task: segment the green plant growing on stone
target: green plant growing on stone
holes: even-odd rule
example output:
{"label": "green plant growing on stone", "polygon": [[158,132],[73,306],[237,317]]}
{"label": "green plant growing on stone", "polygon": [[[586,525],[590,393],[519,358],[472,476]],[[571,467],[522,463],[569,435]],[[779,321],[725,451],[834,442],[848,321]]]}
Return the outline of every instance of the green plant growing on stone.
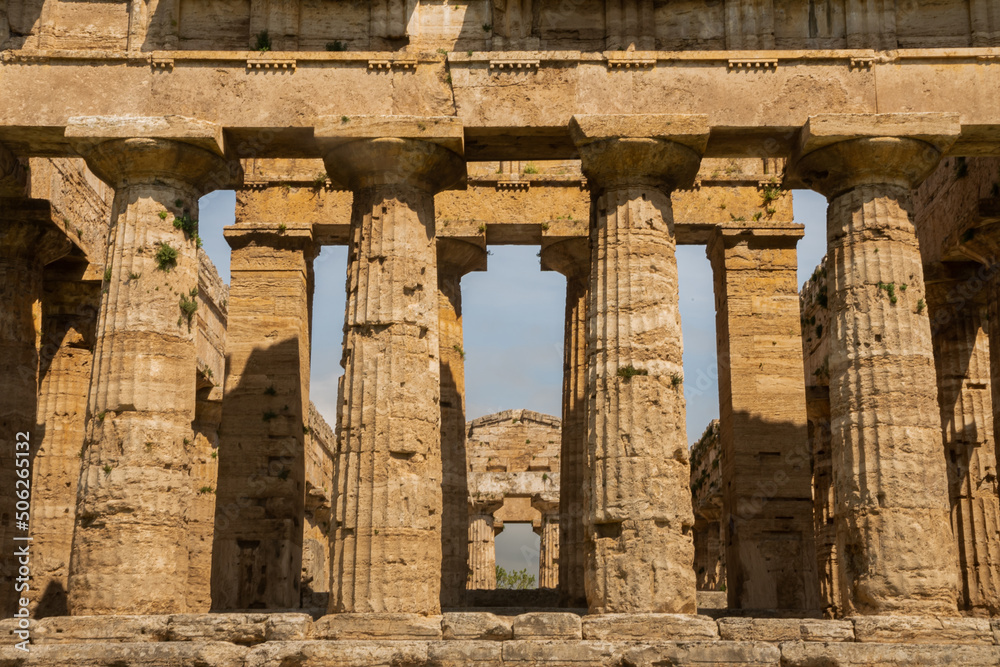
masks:
{"label": "green plant growing on stone", "polygon": [[257,51],[262,53],[270,51],[272,47],[271,39],[267,30],[263,30],[256,35],[256,40],[255,47]]}
{"label": "green plant growing on stone", "polygon": [[346,51],[346,46],[342,42],[338,40],[334,40],[334,41],[326,43],[326,50],[329,52],[339,52]]}
{"label": "green plant growing on stone", "polygon": [[203,486],[198,490],[199,495],[212,494],[214,491],[213,487],[209,486]]}
{"label": "green plant growing on stone", "polygon": [[880,282],[876,285],[878,289],[883,290],[888,294],[889,298],[891,304],[895,306],[898,301],[898,298],[896,294],[896,287],[895,283],[886,283]]}
{"label": "green plant growing on stone", "polygon": [[639,376],[648,376],[648,370],[635,368],[631,363],[629,365],[619,368],[616,375],[627,383],[634,377]]}
{"label": "green plant growing on stone", "polygon": [[347,115],[342,115],[340,120],[342,124],[347,124],[350,120],[350,119]]}
{"label": "green plant growing on stone", "polygon": [[754,213],[753,218],[754,222],[760,221],[763,216],[763,212],[762,211],[758,211]]}
{"label": "green plant growing on stone", "polygon": [[453,346],[454,351],[456,351],[464,361],[466,354],[464,350],[460,345],[457,344]]}
{"label": "green plant growing on stone", "polygon": [[487,33],[491,32],[493,27],[492,24],[486,23],[485,22],[482,26],[483,31]]}
{"label": "green plant growing on stone", "polygon": [[277,413],[271,410],[268,410],[263,413],[262,418],[264,422],[269,422],[278,417]]}
{"label": "green plant growing on stone", "polygon": [[539,172],[538,168],[534,164],[529,162],[525,166],[522,173],[530,175],[533,174],[538,174]]}
{"label": "green plant growing on stone", "polygon": [[919,314],[922,313],[926,306],[924,299],[919,299],[916,305],[917,311],[915,311]]}
{"label": "green plant growing on stone", "polygon": [[487,230],[485,223],[483,223],[479,225],[478,229],[478,233],[481,234],[485,234]]}
{"label": "green plant growing on stone", "polygon": [[112,472],[113,468],[110,464],[106,464],[103,466],[103,470],[106,476],[110,475],[111,471]]}
{"label": "green plant growing on stone", "polygon": [[173,202],[177,208],[182,208],[184,204],[183,200],[181,199],[177,199]]}
{"label": "green plant growing on stone", "polygon": [[138,280],[141,276],[142,275],[134,272],[129,273],[129,279],[133,281]]}
{"label": "green plant growing on stone", "polygon": [[502,567],[500,565],[495,566],[496,584],[496,589],[513,590],[523,590],[530,589],[535,587],[535,576],[528,574],[527,569],[517,570],[513,570],[509,572]]}
{"label": "green plant growing on stone", "polygon": [[98,421],[102,421],[105,419],[106,415],[106,411],[102,411],[96,415],[96,417]]}
{"label": "green plant growing on stone", "polygon": [[278,230],[279,234],[284,234],[287,230],[287,225],[284,223],[282,223],[278,225]]}
{"label": "green plant growing on stone", "polygon": [[320,172],[316,174],[313,180],[313,187],[318,190],[324,188],[326,184],[327,178],[326,172]]}
{"label": "green plant growing on stone", "polygon": [[160,211],[158,215],[161,220],[165,220],[169,215],[169,211],[163,210],[165,211]]}
{"label": "green plant growing on stone", "polygon": [[764,206],[766,206],[777,200],[781,195],[781,191],[779,187],[771,185],[764,188],[762,194]]}
{"label": "green plant growing on stone", "polygon": [[162,271],[168,272],[177,266],[178,251],[167,243],[163,242],[158,244],[158,248],[154,258],[157,264],[157,268]]}
{"label": "green plant growing on stone", "polygon": [[188,212],[186,212],[180,216],[175,216],[173,223],[174,229],[182,230],[187,238],[192,238],[197,236],[198,228],[198,220],[192,218]]}
{"label": "green plant growing on stone", "polygon": [[678,387],[683,383],[683,376],[677,373],[673,373],[670,378],[671,386],[676,389]]}
{"label": "green plant growing on stone", "polygon": [[112,267],[108,266],[105,270],[103,276],[103,281],[106,283],[110,282],[112,277]]}
{"label": "green plant growing on stone", "polygon": [[274,385],[273,384],[269,386],[264,390],[265,394],[269,396],[275,396],[277,395],[277,391]]}
{"label": "green plant growing on stone", "polygon": [[182,315],[178,321],[178,325],[186,318],[189,332],[192,327],[193,317],[198,308],[197,301],[193,298],[188,298],[188,296],[182,294],[180,297],[179,305]]}
{"label": "green plant growing on stone", "polygon": [[218,452],[217,450],[213,450],[211,453],[211,458],[213,459],[217,459],[218,457]]}

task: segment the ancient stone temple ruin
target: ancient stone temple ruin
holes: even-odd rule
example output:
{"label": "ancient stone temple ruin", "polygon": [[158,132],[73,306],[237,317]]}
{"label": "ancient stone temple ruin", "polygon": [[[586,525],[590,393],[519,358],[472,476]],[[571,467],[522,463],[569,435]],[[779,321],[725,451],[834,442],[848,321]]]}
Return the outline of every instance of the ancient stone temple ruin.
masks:
{"label": "ancient stone temple ruin", "polygon": [[[998,1],[872,2],[857,0],[288,0],[0,0],[0,665],[677,665],[995,665],[1000,663],[1000,522],[993,415],[1000,400],[1000,309],[1000,7]],[[488,268],[489,245],[537,246],[541,268],[565,276],[562,414],[557,419],[523,411],[466,420],[461,277]],[[689,452],[676,245],[703,245],[714,272],[720,419]],[[500,522],[529,519],[540,530],[542,589],[514,601],[489,592],[489,542]],[[349,248],[343,340],[313,338],[315,257],[332,244]],[[228,287],[200,248],[198,200],[215,190],[236,190],[236,222],[224,230],[232,252]],[[809,221],[794,219],[791,190],[825,195],[827,257],[799,294],[796,247]],[[344,375],[326,421],[311,405],[309,370],[312,351],[340,345]]]}

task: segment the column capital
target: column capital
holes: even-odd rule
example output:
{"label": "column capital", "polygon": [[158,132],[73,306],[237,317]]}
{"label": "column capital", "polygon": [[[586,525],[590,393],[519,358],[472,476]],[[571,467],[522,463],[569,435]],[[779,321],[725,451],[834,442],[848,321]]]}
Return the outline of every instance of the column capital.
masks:
{"label": "column capital", "polygon": [[172,185],[182,184],[195,189],[200,195],[230,186],[240,178],[239,162],[226,160],[221,127],[212,123],[180,117],[123,118],[115,117],[84,117],[72,119],[64,132],[71,145],[87,162],[89,168],[100,178],[117,189],[131,185],[152,185],[172,180]]}
{"label": "column capital", "polygon": [[295,250],[302,250],[308,253],[308,259],[312,259],[317,255],[320,248],[314,242],[312,225],[307,224],[291,225],[277,225],[270,223],[243,223],[224,227],[223,231],[224,237],[232,249],[238,249],[253,245],[278,249]]}
{"label": "column capital", "polygon": [[667,192],[692,185],[710,136],[706,115],[577,115],[570,120],[570,132],[580,154],[584,174],[601,190],[612,188],[645,185],[660,188]]}
{"label": "column capital", "polygon": [[316,127],[315,136],[330,178],[352,190],[385,185],[409,185],[433,194],[454,187],[464,180],[466,173],[464,158],[464,129],[460,120],[454,117],[368,116],[350,117],[329,118]]}
{"label": "column capital", "polygon": [[485,271],[487,267],[487,252],[484,239],[481,245],[462,240],[438,237],[437,242],[437,256],[439,276],[447,275],[459,277],[474,271]]}
{"label": "column capital", "polygon": [[959,137],[961,129],[958,114],[919,113],[903,114],[829,114],[810,117],[800,134],[798,145],[788,167],[789,186],[806,187],[832,198],[862,185],[893,185],[907,189],[914,189],[935,169],[943,154]]}
{"label": "column capital", "polygon": [[8,198],[0,197],[0,256],[7,255],[29,254],[43,266],[71,254],[76,247],[57,226],[53,220],[51,205],[47,200],[14,197]]}
{"label": "column capital", "polygon": [[28,177],[26,171],[16,156],[2,145],[0,145],[0,197],[16,197],[25,195],[28,187]]}
{"label": "column capital", "polygon": [[[707,255],[710,259],[742,244],[751,250],[794,250],[799,242],[804,236],[804,224],[784,224],[779,226],[755,228],[751,227],[716,227],[711,231],[706,248]],[[761,269],[762,257],[757,254],[748,259],[746,269]],[[727,268],[743,268],[743,267],[727,265]],[[794,268],[795,259],[792,255],[791,260]]]}
{"label": "column capital", "polygon": [[543,246],[541,250],[541,270],[546,271],[556,271],[570,279],[585,279],[590,274],[591,256],[589,238],[575,238],[544,245],[545,240],[543,236]]}

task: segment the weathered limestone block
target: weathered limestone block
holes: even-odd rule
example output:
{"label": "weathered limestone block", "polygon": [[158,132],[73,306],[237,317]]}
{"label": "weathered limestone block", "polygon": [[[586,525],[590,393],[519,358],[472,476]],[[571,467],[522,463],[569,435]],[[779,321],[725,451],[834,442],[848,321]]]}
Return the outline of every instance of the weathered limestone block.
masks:
{"label": "weathered limestone block", "polygon": [[65,130],[94,173],[115,188],[105,288],[97,334],[69,579],[69,609],[73,615],[185,611],[189,562],[186,518],[192,495],[191,451],[196,394],[196,354],[193,323],[198,284],[196,221],[199,197],[220,183],[220,174],[229,175],[218,128],[207,124],[161,119],[83,119]]}
{"label": "weathered limestone block", "polygon": [[854,634],[857,642],[928,644],[993,644],[993,636],[989,620],[984,618],[961,618],[918,616],[861,616],[848,618],[854,625]]}
{"label": "weathered limestone block", "polygon": [[802,235],[801,227],[789,226],[783,229],[716,229],[707,251],[715,274],[720,405],[720,442],[722,449],[722,526],[726,548],[727,589],[730,608],[815,610],[820,606],[812,520],[811,475],[806,413],[795,245]]}
{"label": "weathered limestone block", "polygon": [[725,641],[763,641],[772,642],[795,641],[831,642],[854,642],[854,626],[851,621],[806,619],[756,618],[721,618],[718,622],[720,636]]}
{"label": "weathered limestone block", "polygon": [[[36,344],[35,304],[42,296],[42,270],[45,264],[69,252],[69,243],[53,224],[49,203],[41,200],[0,197],[0,297],[4,306],[0,310],[0,377],[4,399],[0,405],[0,427],[8,438],[0,451],[0,488],[4,489],[0,502],[0,587],[0,613],[6,618],[14,613],[17,601],[22,597],[36,598],[22,586],[28,582],[14,556],[15,538],[30,538],[28,530],[44,517],[16,507],[18,502],[29,503],[31,461],[35,458],[43,439],[43,433],[35,429],[37,401],[39,360]],[[17,457],[16,452],[32,455]]]}
{"label": "weathered limestone block", "polygon": [[977,266],[952,263],[936,271],[927,281],[927,309],[931,322],[944,448],[948,469],[952,530],[957,546],[962,584],[960,607],[978,614],[987,615],[1000,612],[1000,499],[997,486],[996,447],[993,430],[993,410],[990,392],[990,354],[986,329],[986,306],[974,301],[955,308],[956,294],[971,281],[977,281]]}
{"label": "weathered limestone block", "polygon": [[904,667],[949,667],[953,665],[961,665],[971,667],[994,667],[1000,660],[1000,647],[948,645],[925,646],[851,643],[829,644],[822,643],[788,642],[781,645],[781,667],[862,667],[881,666]]}
{"label": "weathered limestone block", "polygon": [[401,665],[415,665],[428,664],[429,642],[391,641],[342,641],[334,642],[319,640],[306,641],[267,643],[252,648],[247,652],[243,667],[270,667],[274,665],[287,665],[297,667],[391,667]]}
{"label": "weathered limestone block", "polygon": [[438,615],[427,616],[409,613],[340,613],[324,616],[315,622],[312,635],[317,639],[340,640],[372,640],[376,639],[389,640],[439,639],[442,635],[442,617]]}
{"label": "weathered limestone block", "polygon": [[185,667],[189,665],[204,665],[214,667],[244,667],[248,648],[222,642],[164,642],[160,643],[138,642],[107,645],[99,644],[81,644],[38,646],[26,653],[12,647],[0,647],[0,664],[21,667],[109,667],[113,665],[127,665],[131,667]]}
{"label": "weathered limestone block", "polygon": [[442,626],[443,638],[447,640],[458,639],[481,640],[505,640],[513,638],[513,618],[485,612],[451,612],[443,614]]}
{"label": "weathered limestone block", "polygon": [[874,116],[828,116],[811,118],[804,131],[793,172],[800,182],[828,196],[829,296],[831,319],[829,370],[834,477],[842,601],[846,613],[955,613],[958,592],[957,557],[952,537],[941,527],[950,525],[946,467],[940,446],[941,428],[929,321],[921,305],[925,296],[921,259],[910,216],[911,189],[927,175],[959,131],[956,117],[943,115],[902,114]]}
{"label": "weathered limestone block", "polygon": [[518,615],[513,621],[513,636],[515,640],[526,639],[582,639],[581,617],[577,614],[565,612],[535,612]]}
{"label": "weathered limestone block", "polygon": [[655,667],[661,665],[684,667],[704,666],[777,667],[783,665],[779,648],[775,645],[762,642],[715,642],[665,643],[646,646],[632,647],[623,647],[616,655],[620,661],[612,664],[627,664],[639,667]]}
{"label": "weathered limestone block", "polygon": [[451,239],[437,239],[438,270],[439,344],[441,367],[441,410],[442,474],[442,571],[441,606],[455,606],[461,603],[469,576],[468,532],[469,528],[465,403],[464,358],[462,319],[461,277],[471,271],[486,270],[486,247]]}
{"label": "weathered limestone block", "polygon": [[[339,120],[317,130],[329,175],[354,191],[343,365],[345,370],[339,401],[342,411],[338,424],[338,468],[334,476],[338,492],[330,612],[413,612],[433,615],[440,611],[442,482],[440,414],[439,308],[433,195],[457,182],[464,172],[452,126],[442,122],[443,143],[405,138],[377,138],[385,135],[425,133],[414,124],[349,123],[347,128]],[[436,125],[425,132],[430,137],[440,128]]]}
{"label": "weathered limestone block", "polygon": [[715,640],[719,638],[719,630],[715,621],[705,616],[682,614],[605,614],[584,616],[582,620],[582,631],[584,640],[628,641],[632,640],[643,641],[658,640],[681,641],[694,641]]}
{"label": "weathered limestone block", "polygon": [[32,496],[33,508],[30,534],[33,539],[32,588],[33,614],[35,618],[67,615],[67,589],[82,447],[85,435],[87,402],[92,366],[92,360],[101,295],[101,285],[98,281],[84,279],[85,264],[74,263],[66,266],[47,270],[42,297],[42,317],[40,373],[37,421],[43,428],[33,462]]}
{"label": "weathered limestone block", "polygon": [[219,470],[212,563],[212,609],[293,608],[299,607],[305,494],[305,441],[309,419],[310,297],[308,274],[316,253],[310,230],[295,226],[283,230],[249,225],[230,226],[224,230],[232,251],[227,338],[228,367],[220,430]]}
{"label": "weathered limestone block", "polygon": [[586,555],[593,545],[587,542],[584,521],[586,513],[583,490],[587,450],[587,352],[586,347],[587,325],[587,296],[590,268],[590,250],[588,239],[573,239],[544,246],[541,252],[542,270],[557,270],[567,278],[564,326],[564,340],[561,449],[560,454],[559,526],[559,566],[558,579],[562,603],[570,607],[582,607],[586,605],[585,573]]}
{"label": "weathered limestone block", "polygon": [[670,192],[695,177],[708,134],[704,117],[642,116],[638,117],[584,116],[574,118],[571,128],[595,197],[591,237],[592,264],[588,310],[589,469],[586,484],[587,530],[595,545],[586,570],[587,597],[591,613],[628,612],[694,613],[696,607],[687,439],[685,433],[680,316],[677,304],[677,268]]}

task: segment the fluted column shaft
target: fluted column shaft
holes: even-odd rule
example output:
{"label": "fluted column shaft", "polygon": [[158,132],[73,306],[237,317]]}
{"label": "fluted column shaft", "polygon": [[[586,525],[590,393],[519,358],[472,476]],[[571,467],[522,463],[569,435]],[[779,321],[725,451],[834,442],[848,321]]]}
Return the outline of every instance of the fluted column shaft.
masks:
{"label": "fluted column shaft", "polygon": [[463,343],[461,279],[466,272],[485,269],[486,249],[465,242],[449,239],[438,239],[438,290],[441,374],[441,438],[442,460],[442,569],[441,606],[451,607],[461,605],[469,573],[469,552],[468,477],[467,473],[464,364],[465,353]]}
{"label": "fluted column shaft", "polygon": [[796,244],[803,232],[797,227],[773,229],[719,229],[714,234],[707,248],[715,276],[717,321],[722,477],[722,525],[725,536],[729,608],[818,610],[820,604],[812,519],[811,476],[797,278]]}
{"label": "fluted column shaft", "polygon": [[27,442],[32,452],[38,448],[40,434],[35,429],[38,357],[36,346],[34,307],[41,294],[42,278],[42,262],[35,249],[42,233],[41,225],[23,215],[20,206],[21,200],[0,199],[0,297],[3,305],[0,309],[0,379],[4,398],[0,403],[0,421],[4,442],[0,449],[0,542],[0,612],[5,617],[11,616],[21,595],[14,590],[19,566],[13,556],[14,536],[27,537],[28,533],[15,520],[19,516],[16,505],[18,490],[28,491],[29,479],[16,488],[19,477],[15,465],[16,453],[15,442]]}
{"label": "fluted column shaft", "polygon": [[571,128],[581,152],[583,168],[594,190],[590,245],[592,258],[587,313],[589,424],[586,530],[595,543],[586,568],[587,599],[591,613],[628,612],[694,613],[696,607],[690,476],[683,391],[682,348],[671,190],[693,178],[700,163],[700,149],[668,139],[629,135],[625,138],[606,136],[610,122],[577,117]]}
{"label": "fluted column shaft", "polygon": [[[961,292],[963,281],[978,280],[971,270],[950,280],[936,280],[927,284],[927,308],[931,321],[945,457],[947,461],[952,528],[958,551],[962,589],[961,607],[977,614],[994,614],[1000,611],[1000,501],[997,485],[997,468],[990,389],[990,359],[984,306],[955,298]],[[954,308],[949,304],[961,300],[964,307]]]}
{"label": "fluted column shaft", "polygon": [[587,444],[587,300],[590,266],[590,249],[588,239],[574,239],[543,247],[541,257],[543,270],[556,270],[567,277],[564,328],[561,441],[560,461],[558,581],[562,605],[569,607],[586,606],[585,571],[586,553],[593,545],[587,541],[584,521],[586,512],[583,489],[586,470]]}
{"label": "fluted column shaft", "polygon": [[[941,151],[923,139],[869,136],[836,142],[807,153],[796,166],[806,182],[828,196],[828,296],[831,319],[829,368],[830,378],[831,433],[841,594],[845,613],[955,614],[958,591],[957,558],[952,537],[943,527],[950,525],[947,471],[941,448],[941,424],[930,326],[926,311],[922,262],[911,218],[911,191],[936,164]],[[942,123],[953,139],[956,128]],[[919,136],[933,135],[936,125]],[[830,133],[842,138],[843,127]],[[823,133],[822,122],[814,128]]]}
{"label": "fluted column shaft", "polygon": [[85,435],[88,392],[90,382],[95,331],[101,298],[99,282],[81,280],[80,270],[69,269],[46,277],[42,301],[42,341],[37,421],[43,428],[40,445],[33,462],[33,519],[31,533],[35,558],[33,564],[35,615],[39,617],[67,615],[67,589],[82,447]]}
{"label": "fluted column shaft", "polygon": [[433,194],[464,167],[456,154],[435,144],[409,140],[375,139],[349,142],[326,153],[327,170],[354,191],[349,258],[342,385],[337,440],[335,529],[330,612],[405,612],[429,614],[440,611],[442,483],[438,288]]}
{"label": "fluted column shaft", "polygon": [[97,330],[69,582],[69,609],[73,615],[174,613],[186,611],[188,559],[186,517],[192,494],[191,471],[192,420],[195,416],[196,364],[194,309],[198,284],[197,235],[174,226],[174,218],[197,219],[203,181],[211,171],[225,167],[220,157],[209,150],[173,140],[153,139],[115,139],[93,142],[84,153],[91,170],[115,187],[105,288]]}
{"label": "fluted column shaft", "polygon": [[470,509],[468,529],[468,574],[466,588],[470,590],[492,590],[496,588],[496,563],[494,518],[488,510],[474,506]]}
{"label": "fluted column shaft", "polygon": [[539,577],[538,588],[555,589],[559,586],[560,534],[560,517],[556,511],[542,515],[540,531]]}
{"label": "fluted column shaft", "polygon": [[294,608],[300,605],[300,589],[305,489],[304,431],[309,421],[309,371],[310,349],[308,271],[315,254],[310,228],[293,226],[282,230],[259,228],[250,223],[225,228],[226,237],[232,248],[227,337],[227,373],[220,428],[219,466],[211,581],[213,609]]}

